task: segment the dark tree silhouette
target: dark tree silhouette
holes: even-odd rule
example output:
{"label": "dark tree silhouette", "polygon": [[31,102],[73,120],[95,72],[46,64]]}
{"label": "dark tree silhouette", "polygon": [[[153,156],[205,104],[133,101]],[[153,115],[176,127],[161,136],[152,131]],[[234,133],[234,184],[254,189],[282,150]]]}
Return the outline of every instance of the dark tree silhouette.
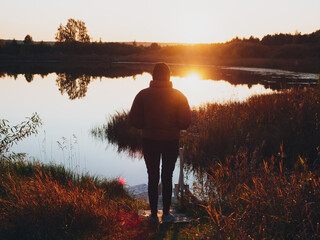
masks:
{"label": "dark tree silhouette", "polygon": [[90,42],[90,37],[87,33],[87,29],[84,22],[80,20],[77,20],[78,34],[78,41],[83,42]]}
{"label": "dark tree silhouette", "polygon": [[56,34],[55,39],[59,42],[73,42],[77,41],[82,42],[90,42],[90,37],[87,32],[87,29],[84,22],[80,20],[75,20],[71,18],[69,18],[67,23],[64,27],[61,23]]}
{"label": "dark tree silhouette", "polygon": [[2,38],[0,41],[0,48],[4,47],[5,46],[5,42]]}
{"label": "dark tree silhouette", "polygon": [[153,43],[150,45],[150,49],[153,50],[157,50],[161,49],[161,46],[157,43]]}
{"label": "dark tree silhouette", "polygon": [[33,39],[29,34],[27,35],[26,35],[23,42],[25,43],[23,44],[32,44],[33,43]]}

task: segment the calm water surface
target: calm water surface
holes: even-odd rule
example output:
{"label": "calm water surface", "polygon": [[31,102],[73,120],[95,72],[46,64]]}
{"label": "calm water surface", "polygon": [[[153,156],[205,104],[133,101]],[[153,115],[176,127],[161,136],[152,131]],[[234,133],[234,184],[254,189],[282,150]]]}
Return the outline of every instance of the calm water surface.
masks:
{"label": "calm water surface", "polygon": [[[124,153],[117,153],[116,147],[104,142],[97,140],[90,134],[90,130],[107,122],[110,116],[118,111],[129,109],[136,94],[142,89],[148,87],[151,77],[150,73],[144,71],[143,73],[127,77],[117,77],[111,78],[105,77],[93,78],[89,76],[71,80],[63,74],[51,73],[44,77],[35,74],[30,82],[30,75],[18,74],[15,78],[6,74],[0,80],[0,104],[1,110],[0,119],[6,119],[10,121],[11,125],[19,123],[34,112],[39,114],[43,122],[38,135],[27,138],[11,149],[15,152],[23,152],[45,163],[51,162],[64,165],[69,168],[80,173],[87,172],[91,174],[109,178],[124,177],[130,186],[148,182],[144,161],[140,159],[133,159]],[[265,85],[257,83],[253,84],[232,84],[221,78],[213,79],[202,76],[200,71],[192,70],[183,74],[172,75],[173,86],[183,92],[187,97],[191,106],[196,107],[203,103],[210,102],[243,101],[252,95],[272,93],[274,90]],[[178,167],[174,173],[174,182],[178,182]],[[245,71],[240,69],[236,71]]]}

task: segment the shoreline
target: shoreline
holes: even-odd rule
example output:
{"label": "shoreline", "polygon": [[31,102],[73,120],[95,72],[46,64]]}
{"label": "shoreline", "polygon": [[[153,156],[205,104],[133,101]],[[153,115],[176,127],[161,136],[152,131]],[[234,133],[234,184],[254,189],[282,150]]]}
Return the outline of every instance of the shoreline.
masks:
{"label": "shoreline", "polygon": [[58,56],[6,56],[0,55],[0,62],[3,67],[10,65],[37,64],[67,64],[71,66],[87,64],[111,65],[112,64],[153,64],[157,62],[165,62],[171,65],[179,65],[186,66],[184,65],[223,67],[243,67],[258,68],[275,69],[306,73],[320,73],[320,59],[313,58],[293,59],[284,59],[262,58],[242,58],[232,59],[228,58],[220,59],[216,58],[199,56],[195,57],[187,56],[183,57],[171,57],[160,55],[139,55],[117,56],[78,55]]}

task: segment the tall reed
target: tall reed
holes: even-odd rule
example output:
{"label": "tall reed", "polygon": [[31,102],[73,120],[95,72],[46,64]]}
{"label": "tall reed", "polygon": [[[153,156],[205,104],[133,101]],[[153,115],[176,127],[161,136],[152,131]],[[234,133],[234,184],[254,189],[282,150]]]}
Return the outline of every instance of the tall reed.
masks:
{"label": "tall reed", "polygon": [[320,127],[320,95],[316,94],[313,89],[292,89],[292,90],[270,95],[255,96],[244,102],[233,102],[225,104],[208,104],[200,107],[193,111],[193,119],[192,124],[182,141],[186,144],[186,161],[195,169],[208,167],[214,160],[222,160],[229,155],[235,155],[239,151],[245,150],[253,160],[260,162],[266,157],[270,157],[281,153],[286,167],[292,168],[296,159],[299,155],[309,159],[308,164],[319,165]]}
{"label": "tall reed", "polygon": [[285,169],[282,160],[279,158],[272,157],[260,164],[259,167],[251,165],[247,153],[238,153],[236,156],[225,159],[223,163],[220,161],[215,162],[210,168],[210,172],[202,188],[198,188],[205,199],[201,204],[206,210],[210,221],[206,225],[206,231],[198,232],[198,235],[218,239],[319,239],[320,235],[320,190],[319,186],[320,182],[320,178],[319,171],[310,171],[305,159],[299,158],[291,171]]}

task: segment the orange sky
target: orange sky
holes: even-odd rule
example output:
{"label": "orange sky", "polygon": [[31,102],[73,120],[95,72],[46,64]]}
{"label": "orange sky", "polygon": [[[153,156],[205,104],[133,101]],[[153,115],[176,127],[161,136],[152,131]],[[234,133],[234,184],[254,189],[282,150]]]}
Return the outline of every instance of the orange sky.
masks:
{"label": "orange sky", "polygon": [[52,41],[60,23],[66,24],[68,18],[80,19],[85,22],[93,41],[99,41],[100,37],[104,41],[128,41],[167,42],[185,42],[189,43],[202,42],[224,42],[237,36],[242,37],[256,36],[261,37],[267,34],[281,33],[293,33],[297,30],[303,33],[310,33],[320,29],[320,0],[222,0],[199,0],[195,1],[183,0],[164,0],[160,1],[150,0],[93,0],[89,1],[81,0],[14,0],[8,1],[2,0],[0,4],[2,11],[0,17],[0,39],[24,39],[25,35],[30,34],[35,41],[46,40]]}

